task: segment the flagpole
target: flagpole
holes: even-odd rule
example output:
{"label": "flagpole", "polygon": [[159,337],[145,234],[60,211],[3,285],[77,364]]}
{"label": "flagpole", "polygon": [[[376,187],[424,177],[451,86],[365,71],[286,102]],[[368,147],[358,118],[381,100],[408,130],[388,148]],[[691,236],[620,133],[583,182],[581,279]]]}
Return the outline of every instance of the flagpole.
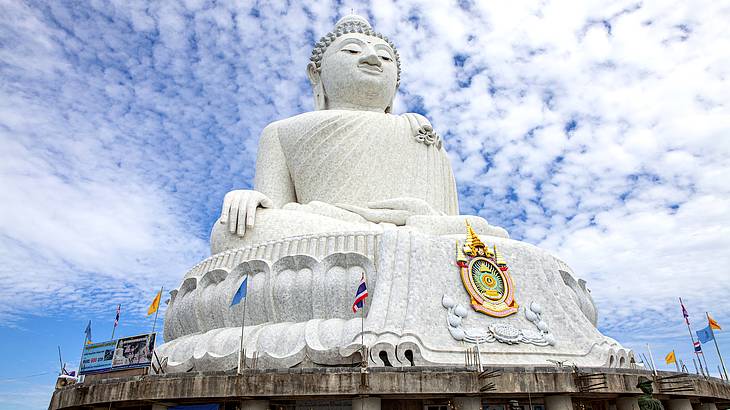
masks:
{"label": "flagpole", "polygon": [[[680,372],[680,368],[678,363],[678,359],[676,357],[676,351],[675,354],[675,365],[678,373]],[[674,353],[674,350],[673,351]]]}
{"label": "flagpole", "polygon": [[244,340],[244,336],[245,316],[247,301],[247,283],[248,273],[246,273],[246,277],[244,280],[246,288],[245,293],[246,291],[246,296],[244,296],[244,304],[242,316],[241,336],[240,341],[240,345],[238,359],[238,365],[237,374],[241,374],[242,366],[241,367],[242,357],[245,361],[245,353],[243,352]]}
{"label": "flagpole", "polygon": [[640,353],[640,358],[641,356],[642,364],[645,366],[643,367],[648,367],[653,373],[653,367],[652,369],[651,362],[645,357],[647,356],[642,353]]}
{"label": "flagpole", "polygon": [[154,333],[155,332],[156,322],[158,316],[159,310],[159,304],[161,303],[161,299],[164,286],[162,287],[161,287],[159,295],[160,296],[160,300],[158,301],[158,305],[156,310],[155,313],[155,317],[153,323],[152,333]]}
{"label": "flagpole", "polygon": [[[697,356],[697,360],[699,364],[700,371],[704,376],[704,372],[702,368],[702,363],[699,354],[695,348],[695,344],[694,337],[691,330],[687,316],[685,316],[684,318],[688,329],[688,332],[690,336],[692,342],[693,350],[696,356]],[[686,311],[683,304],[681,297],[679,299],[681,305],[683,309],[683,316],[685,315]]]}
{"label": "flagpole", "polygon": [[655,377],[657,374],[656,366],[654,361],[653,356],[649,345],[647,342],[647,347],[649,355],[652,365],[654,372]]}
{"label": "flagpole", "polygon": [[364,344],[364,323],[366,303],[366,298],[364,299],[363,300],[363,307],[361,315],[361,338],[362,354],[363,364],[366,369],[369,360],[368,360],[366,348]]}
{"label": "flagpole", "polygon": [[120,310],[120,304],[118,304],[117,313],[115,314],[115,320],[111,337],[111,340],[115,339],[114,338],[115,331],[118,323],[117,321],[117,317],[116,315]]}
{"label": "flagpole", "polygon": [[709,314],[707,311],[706,314],[708,321],[708,326],[710,329],[711,334],[713,337],[713,341],[715,345],[722,367],[723,372],[725,376],[725,380],[729,379],[728,378],[727,372],[724,363],[723,359],[720,352],[712,326],[710,323],[710,319]]}
{"label": "flagpole", "polygon": [[78,371],[77,375],[79,382],[83,383],[84,376],[80,374],[83,366],[83,360],[84,356],[83,356],[85,349],[87,345],[87,341],[90,341],[89,335],[90,331],[91,321],[90,319],[87,325],[87,329],[89,329],[89,333],[85,331],[85,336],[81,354],[80,357]]}
{"label": "flagpole", "polygon": [[90,319],[87,325],[87,329],[85,330],[85,334],[84,345],[88,344],[92,341],[91,332],[91,321]]}
{"label": "flagpole", "polygon": [[63,373],[64,365],[62,359],[60,346],[59,344],[58,349],[59,360],[61,368],[60,374],[62,375]]}

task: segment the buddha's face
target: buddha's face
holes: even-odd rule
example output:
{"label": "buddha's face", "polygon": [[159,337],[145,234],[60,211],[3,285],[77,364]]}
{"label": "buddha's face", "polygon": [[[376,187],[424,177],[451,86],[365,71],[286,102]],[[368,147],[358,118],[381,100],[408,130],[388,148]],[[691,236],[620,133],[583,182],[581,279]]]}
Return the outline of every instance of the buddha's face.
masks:
{"label": "buddha's face", "polygon": [[387,42],[379,38],[357,33],[350,33],[338,37],[326,50],[322,59],[320,76],[324,89],[328,109],[349,109],[368,110],[384,112],[386,108],[391,104],[396,91],[397,75],[397,68],[394,52]]}

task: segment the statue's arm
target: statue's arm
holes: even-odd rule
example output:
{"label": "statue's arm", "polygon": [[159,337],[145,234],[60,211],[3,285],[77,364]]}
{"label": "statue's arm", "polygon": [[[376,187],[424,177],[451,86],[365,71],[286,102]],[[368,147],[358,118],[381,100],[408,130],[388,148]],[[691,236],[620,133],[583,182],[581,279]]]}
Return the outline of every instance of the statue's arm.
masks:
{"label": "statue's arm", "polygon": [[274,207],[279,208],[287,203],[296,201],[293,185],[291,180],[283,151],[279,142],[275,124],[271,124],[264,129],[260,138],[257,159],[256,174],[254,180],[254,190],[235,190],[227,193],[224,198],[219,223],[228,226],[228,231],[232,234],[236,234],[242,237],[246,234],[246,229],[254,226],[257,207],[268,208]]}
{"label": "statue's arm", "polygon": [[275,208],[279,208],[288,203],[297,201],[294,187],[283,150],[279,140],[276,124],[274,123],[266,127],[263,131],[259,141],[254,182],[254,189],[270,198]]}

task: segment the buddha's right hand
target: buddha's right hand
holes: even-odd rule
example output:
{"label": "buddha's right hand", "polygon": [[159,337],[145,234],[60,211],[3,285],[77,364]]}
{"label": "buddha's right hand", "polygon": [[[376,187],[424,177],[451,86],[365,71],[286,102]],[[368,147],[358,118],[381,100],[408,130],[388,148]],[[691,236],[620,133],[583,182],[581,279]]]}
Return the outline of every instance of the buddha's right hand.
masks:
{"label": "buddha's right hand", "polygon": [[247,228],[253,227],[255,221],[256,207],[269,208],[273,206],[273,202],[265,195],[257,191],[251,190],[234,190],[226,194],[224,198],[221,214],[219,221],[222,224],[227,224],[230,233],[243,237]]}

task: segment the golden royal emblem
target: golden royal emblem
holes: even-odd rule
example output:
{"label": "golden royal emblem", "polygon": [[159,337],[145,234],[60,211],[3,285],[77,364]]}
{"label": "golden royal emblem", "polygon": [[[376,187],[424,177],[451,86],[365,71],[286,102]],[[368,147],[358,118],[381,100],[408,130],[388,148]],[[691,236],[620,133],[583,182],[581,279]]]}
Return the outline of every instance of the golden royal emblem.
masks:
{"label": "golden royal emblem", "polygon": [[466,243],[461,248],[456,243],[457,263],[460,269],[462,281],[471,298],[471,304],[474,310],[495,317],[505,317],[517,312],[519,307],[514,298],[514,287],[511,277],[507,272],[508,268],[503,258],[498,253],[495,244],[492,250],[482,242],[467,221]]}

